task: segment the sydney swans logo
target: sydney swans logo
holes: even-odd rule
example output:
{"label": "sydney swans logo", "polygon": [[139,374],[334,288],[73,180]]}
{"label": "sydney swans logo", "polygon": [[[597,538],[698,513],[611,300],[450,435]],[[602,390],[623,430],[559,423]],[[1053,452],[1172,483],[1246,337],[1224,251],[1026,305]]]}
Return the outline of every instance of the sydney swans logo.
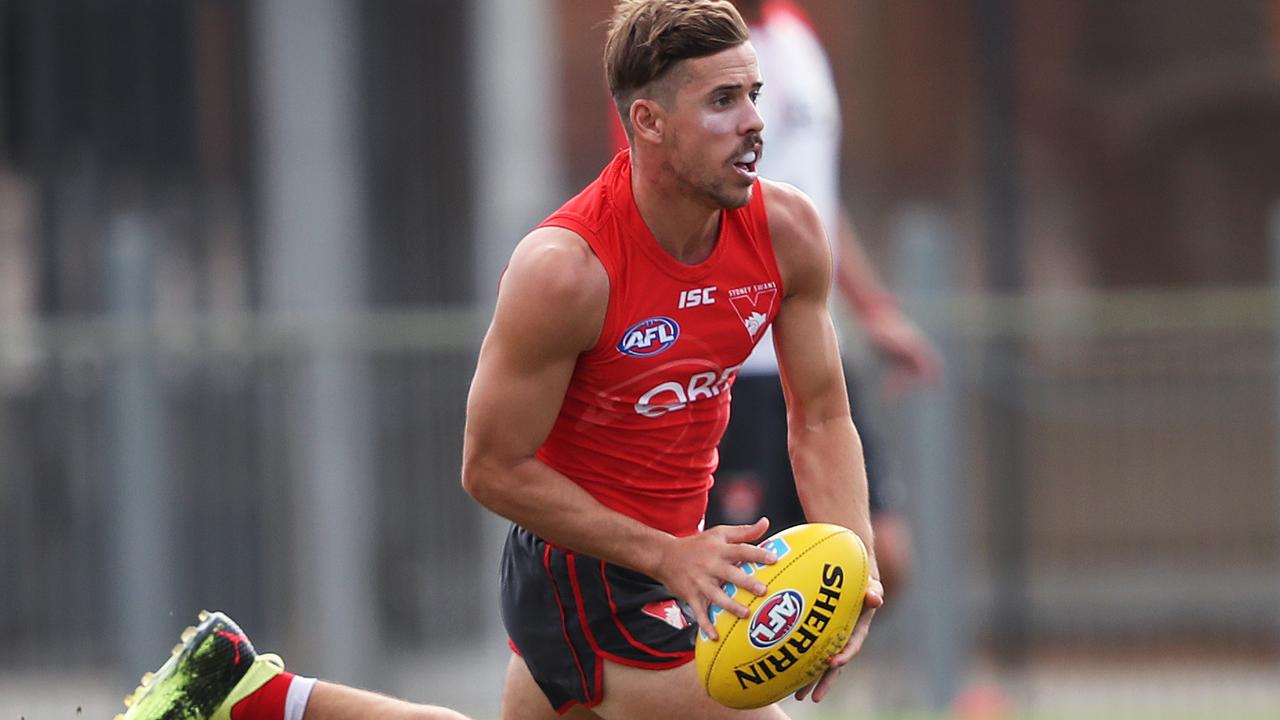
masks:
{"label": "sydney swans logo", "polygon": [[742,321],[746,330],[753,340],[757,339],[765,325],[773,308],[777,293],[777,284],[771,281],[733,289],[727,293],[733,307]]}

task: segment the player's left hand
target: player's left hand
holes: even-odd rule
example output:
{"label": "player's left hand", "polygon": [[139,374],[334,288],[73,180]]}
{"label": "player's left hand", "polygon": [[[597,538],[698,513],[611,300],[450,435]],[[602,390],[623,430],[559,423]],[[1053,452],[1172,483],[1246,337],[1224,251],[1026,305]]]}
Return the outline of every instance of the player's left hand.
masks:
{"label": "player's left hand", "polygon": [[878,577],[872,576],[864,599],[863,607],[849,640],[844,649],[828,660],[828,667],[818,679],[802,688],[794,694],[797,701],[801,701],[810,696],[814,702],[820,702],[825,696],[845,665],[851,661],[861,649],[869,631],[869,627],[876,610],[884,605],[883,587]]}

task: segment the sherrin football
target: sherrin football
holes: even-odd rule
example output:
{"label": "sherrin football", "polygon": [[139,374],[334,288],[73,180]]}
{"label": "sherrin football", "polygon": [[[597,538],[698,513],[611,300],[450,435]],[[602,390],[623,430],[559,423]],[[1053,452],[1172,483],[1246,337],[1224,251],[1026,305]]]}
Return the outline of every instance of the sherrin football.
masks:
{"label": "sherrin football", "polygon": [[749,607],[749,617],[742,619],[713,605],[709,614],[720,639],[713,641],[700,631],[694,656],[700,680],[712,698],[731,708],[748,709],[769,705],[791,694],[819,677],[827,667],[827,660],[844,648],[860,613],[869,580],[868,554],[860,538],[850,530],[834,524],[812,523],[785,529],[759,544],[777,554],[775,565],[746,564],[742,568],[762,581],[768,588],[763,597],[756,597],[728,583],[724,591]]}

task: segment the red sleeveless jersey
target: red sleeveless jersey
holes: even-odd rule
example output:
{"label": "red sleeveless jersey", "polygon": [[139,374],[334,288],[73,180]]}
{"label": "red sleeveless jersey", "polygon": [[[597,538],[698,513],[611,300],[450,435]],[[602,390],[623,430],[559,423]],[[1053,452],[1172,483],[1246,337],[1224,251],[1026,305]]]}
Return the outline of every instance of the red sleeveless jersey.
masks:
{"label": "red sleeveless jersey", "polygon": [[761,186],[757,180],[750,203],[742,208],[722,211],[719,235],[710,257],[696,265],[681,264],[662,249],[643,220],[632,196],[630,154],[624,150],[605,168],[599,178],[540,225],[566,228],[584,237],[607,272],[610,286],[608,305],[599,342],[579,357],[557,420],[536,457],[577,483],[605,506],[677,536],[687,536],[699,530],[718,458],[717,447],[728,421],[730,389],[738,369],[776,315],[782,296],[782,286],[769,233]]}

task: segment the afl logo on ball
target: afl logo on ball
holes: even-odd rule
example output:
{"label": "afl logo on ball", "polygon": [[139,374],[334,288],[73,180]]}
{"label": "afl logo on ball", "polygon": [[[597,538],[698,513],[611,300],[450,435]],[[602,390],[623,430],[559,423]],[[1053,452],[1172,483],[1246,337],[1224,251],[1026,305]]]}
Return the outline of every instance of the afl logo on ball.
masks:
{"label": "afl logo on ball", "polygon": [[617,346],[618,351],[627,355],[640,358],[655,356],[669,349],[679,337],[679,325],[673,320],[666,317],[652,317],[635,324],[625,331]]}
{"label": "afl logo on ball", "polygon": [[804,599],[798,591],[788,589],[776,593],[767,599],[757,610],[750,623],[748,634],[751,644],[760,649],[769,648],[787,637],[796,626],[803,613]]}

